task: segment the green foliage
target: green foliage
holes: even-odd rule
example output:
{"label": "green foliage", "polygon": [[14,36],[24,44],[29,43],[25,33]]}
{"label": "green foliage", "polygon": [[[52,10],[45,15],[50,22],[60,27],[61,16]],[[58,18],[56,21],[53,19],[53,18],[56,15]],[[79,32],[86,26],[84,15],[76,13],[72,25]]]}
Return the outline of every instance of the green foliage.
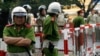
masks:
{"label": "green foliage", "polygon": [[17,0],[5,0],[3,1],[8,3],[9,2],[15,2]]}
{"label": "green foliage", "polygon": [[[90,10],[93,9],[98,2],[100,0],[96,0],[96,1],[93,6],[93,0],[91,0],[90,5],[89,3],[88,9],[89,10],[85,11],[85,5],[84,7],[85,1],[86,0],[82,0],[83,2],[82,3],[80,2],[81,0],[4,0],[4,2],[3,4],[0,0],[0,8],[4,9],[5,10],[9,10],[9,8],[12,8],[18,5],[23,6],[21,5],[28,4],[32,6],[32,10],[33,12],[37,12],[39,10],[37,10],[40,5],[46,5],[47,6],[52,2],[56,1],[62,4],[62,5],[66,5],[70,6],[71,4],[75,4],[80,8],[84,10],[86,14],[85,15],[87,15]],[[92,8],[91,6],[92,4]],[[88,16],[86,16],[86,17],[87,17]]]}
{"label": "green foliage", "polygon": [[64,5],[71,5],[71,1],[69,0],[59,0],[57,1]]}
{"label": "green foliage", "polygon": [[15,4],[16,0],[3,0],[5,1],[0,3],[0,8],[4,10],[5,11],[7,11],[11,8],[15,6],[16,6],[16,2]]}

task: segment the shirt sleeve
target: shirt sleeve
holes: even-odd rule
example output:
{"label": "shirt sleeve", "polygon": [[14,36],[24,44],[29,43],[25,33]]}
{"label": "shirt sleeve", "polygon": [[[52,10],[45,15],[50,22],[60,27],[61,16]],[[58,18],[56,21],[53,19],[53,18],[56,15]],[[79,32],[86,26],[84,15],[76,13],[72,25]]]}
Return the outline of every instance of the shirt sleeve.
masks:
{"label": "shirt sleeve", "polygon": [[3,38],[5,36],[9,36],[10,35],[8,27],[5,27],[3,31]]}
{"label": "shirt sleeve", "polygon": [[51,35],[52,33],[52,26],[50,18],[47,17],[44,21],[43,26],[43,33],[46,35]]}
{"label": "shirt sleeve", "polygon": [[82,18],[81,24],[85,24],[84,18]]}
{"label": "shirt sleeve", "polygon": [[88,16],[87,18],[87,22],[88,24],[90,20],[90,16]]}
{"label": "shirt sleeve", "polygon": [[28,38],[32,40],[32,42],[35,42],[35,37],[34,28],[32,26],[30,29],[29,27],[27,34],[26,33],[25,38]]}

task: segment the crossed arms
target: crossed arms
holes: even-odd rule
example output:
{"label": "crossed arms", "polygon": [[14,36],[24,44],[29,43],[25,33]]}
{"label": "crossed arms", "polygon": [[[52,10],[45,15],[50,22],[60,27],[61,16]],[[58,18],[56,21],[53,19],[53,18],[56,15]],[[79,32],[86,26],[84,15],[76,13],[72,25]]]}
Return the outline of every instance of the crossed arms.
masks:
{"label": "crossed arms", "polygon": [[12,37],[4,36],[4,41],[7,45],[8,44],[19,46],[29,46],[31,44],[32,40],[28,39],[29,38],[17,37]]}

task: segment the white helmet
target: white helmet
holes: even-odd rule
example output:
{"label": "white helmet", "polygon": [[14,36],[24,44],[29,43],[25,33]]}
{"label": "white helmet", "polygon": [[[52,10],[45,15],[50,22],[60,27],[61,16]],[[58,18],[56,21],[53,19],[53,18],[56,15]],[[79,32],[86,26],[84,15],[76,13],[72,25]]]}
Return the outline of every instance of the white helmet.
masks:
{"label": "white helmet", "polygon": [[40,5],[38,9],[38,10],[45,9],[46,9],[46,6],[44,5]]}
{"label": "white helmet", "polygon": [[23,5],[24,8],[28,10],[31,10],[32,9],[30,5],[28,4]]}
{"label": "white helmet", "polygon": [[25,9],[22,7],[18,6],[16,7],[12,10],[11,14],[12,22],[13,20],[13,16],[23,16],[27,17],[27,13]]}
{"label": "white helmet", "polygon": [[61,13],[61,6],[59,2],[54,2],[50,3],[50,5],[48,7],[48,8],[47,12],[50,13],[55,13],[56,14]]}

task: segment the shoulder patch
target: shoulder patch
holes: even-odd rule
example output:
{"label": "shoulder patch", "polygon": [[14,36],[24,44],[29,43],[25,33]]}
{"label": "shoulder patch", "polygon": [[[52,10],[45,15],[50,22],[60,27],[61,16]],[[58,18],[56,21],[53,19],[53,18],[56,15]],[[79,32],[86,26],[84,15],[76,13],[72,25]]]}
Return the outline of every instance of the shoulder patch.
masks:
{"label": "shoulder patch", "polygon": [[5,26],[9,27],[14,25],[13,24],[8,24]]}
{"label": "shoulder patch", "polygon": [[29,24],[25,24],[25,27],[29,28],[33,27]]}

